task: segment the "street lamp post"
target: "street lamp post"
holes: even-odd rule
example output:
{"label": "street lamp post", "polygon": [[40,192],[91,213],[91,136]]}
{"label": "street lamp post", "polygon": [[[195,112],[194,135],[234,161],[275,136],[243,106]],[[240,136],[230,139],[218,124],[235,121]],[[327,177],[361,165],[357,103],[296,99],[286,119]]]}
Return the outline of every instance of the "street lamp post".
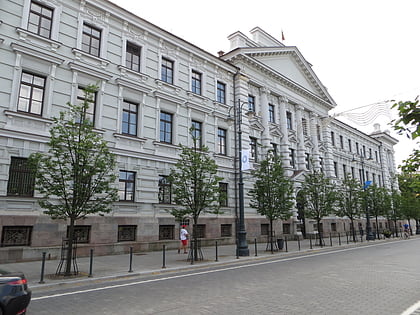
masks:
{"label": "street lamp post", "polygon": [[372,232],[372,230],[370,220],[369,207],[368,205],[366,191],[370,183],[368,183],[365,179],[364,159],[364,155],[360,155],[360,159],[362,170],[362,177],[364,194],[366,222],[366,240],[374,240],[375,236]]}
{"label": "street lamp post", "polygon": [[[239,202],[239,220],[237,228],[237,256],[249,256],[249,250],[246,238],[246,233],[244,215],[244,191],[243,174],[242,165],[243,161],[242,146],[242,107],[247,104],[246,102],[242,103],[239,100],[237,105],[236,103],[233,109],[234,109],[234,117],[235,129],[237,129],[237,145],[238,143],[237,149],[239,153],[239,179],[238,186],[239,196],[238,194]],[[227,118],[231,120],[231,117]],[[236,148],[236,142],[235,144],[235,150]]]}

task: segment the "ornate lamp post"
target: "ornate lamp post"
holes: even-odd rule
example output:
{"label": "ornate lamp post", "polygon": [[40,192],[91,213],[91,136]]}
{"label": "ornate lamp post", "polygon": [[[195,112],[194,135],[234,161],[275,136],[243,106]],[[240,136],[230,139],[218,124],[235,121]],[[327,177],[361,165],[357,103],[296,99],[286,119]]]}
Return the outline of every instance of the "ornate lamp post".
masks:
{"label": "ornate lamp post", "polygon": [[239,102],[233,107],[234,115],[233,119],[229,114],[228,120],[234,120],[234,127],[237,132],[237,138],[235,142],[235,157],[237,157],[239,152],[239,163],[234,165],[238,165],[239,170],[235,170],[239,172],[239,180],[238,185],[239,197],[238,195],[239,203],[239,221],[237,227],[237,256],[249,256],[249,250],[246,238],[246,233],[244,217],[244,194],[243,171],[243,158],[244,158],[242,150],[242,109],[244,105],[248,105],[247,101],[243,103]]}
{"label": "ornate lamp post", "polygon": [[[359,154],[362,170],[361,168],[362,173],[362,177],[364,194],[365,207],[366,223],[366,240],[374,240],[375,236],[372,232],[372,230],[370,220],[369,207],[368,205],[366,192],[371,182],[365,180],[364,157],[361,153],[360,156]],[[354,157],[352,161],[356,161]],[[371,161],[371,158],[367,159]]]}

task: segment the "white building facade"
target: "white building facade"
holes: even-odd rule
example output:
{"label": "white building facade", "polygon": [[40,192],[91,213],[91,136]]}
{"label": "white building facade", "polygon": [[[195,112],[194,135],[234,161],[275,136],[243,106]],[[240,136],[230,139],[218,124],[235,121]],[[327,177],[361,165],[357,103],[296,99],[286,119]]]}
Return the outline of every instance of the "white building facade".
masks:
{"label": "white building facade", "polygon": [[[101,0],[5,0],[0,10],[0,189],[0,213],[1,253],[4,261],[31,259],[46,248],[60,248],[62,239],[66,237],[67,222],[51,220],[37,204],[38,196],[26,163],[29,155],[35,152],[45,152],[53,117],[67,108],[67,104],[81,101],[83,88],[90,84],[98,84],[99,90],[95,96],[95,104],[90,113],[97,132],[102,134],[117,157],[120,201],[116,202],[111,213],[103,217],[91,216],[77,223],[81,250],[94,247],[98,254],[123,252],[133,245],[137,249],[152,249],[164,244],[177,244],[179,223],[167,212],[175,207],[166,178],[180,151],[179,144],[192,145],[189,127],[195,126],[219,167],[220,187],[229,195],[220,216],[203,215],[197,228],[203,238],[234,242],[237,213],[237,154],[235,142],[237,131],[230,123],[234,105],[242,107],[242,147],[250,150],[252,166],[263,158],[269,149],[281,155],[288,175],[293,178],[298,189],[305,173],[312,167],[323,170],[333,180],[341,180],[347,172],[360,179],[361,162],[367,178],[381,186],[389,187],[395,170],[393,151],[396,140],[377,127],[373,135],[367,135],[329,116],[328,112],[336,105],[307,62],[296,47],[288,47],[257,27],[251,30],[252,39],[237,31],[229,37],[232,50],[217,57],[107,1]],[[245,220],[249,239],[259,238],[268,232],[268,222],[251,208],[245,197]],[[275,233],[296,235],[299,230],[296,210],[290,220],[277,224]],[[338,222],[340,231],[348,230],[344,218],[326,218],[325,225]],[[245,191],[252,187],[252,177],[245,171]]]}

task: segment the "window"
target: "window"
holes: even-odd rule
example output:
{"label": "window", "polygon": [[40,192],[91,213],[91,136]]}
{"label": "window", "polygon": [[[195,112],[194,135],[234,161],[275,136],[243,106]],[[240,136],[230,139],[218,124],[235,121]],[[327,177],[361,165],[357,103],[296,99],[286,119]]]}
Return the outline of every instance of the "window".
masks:
{"label": "window", "polygon": [[228,184],[226,183],[220,182],[219,185],[219,203],[221,207],[228,207]]}
{"label": "window", "polygon": [[78,103],[81,104],[86,101],[90,104],[89,105],[84,114],[84,119],[89,121],[93,124],[94,124],[95,118],[95,110],[96,98],[97,94],[96,92],[91,95],[92,99],[86,99],[86,95],[85,90],[83,87],[79,86],[78,88],[78,92],[77,99]]}
{"label": "window", "polygon": [[352,152],[352,146],[351,139],[348,139],[348,144],[349,152]]}
{"label": "window", "polygon": [[344,177],[347,177],[347,169],[345,164],[343,164],[343,171]]}
{"label": "window", "polygon": [[138,108],[138,104],[135,104],[128,101],[124,101],[123,104],[122,126],[122,133],[124,134],[136,136],[137,134],[137,130]]}
{"label": "window", "polygon": [[268,237],[269,233],[269,224],[261,224],[260,228],[261,230],[261,235],[267,235]]}
{"label": "window", "polygon": [[355,171],[354,167],[351,167],[351,176],[354,180],[355,176]]}
{"label": "window", "polygon": [[160,141],[166,143],[172,143],[172,114],[167,113],[165,112],[161,112],[160,117]]}
{"label": "window", "polygon": [[201,75],[202,77],[201,73],[198,72],[193,70],[192,72],[191,83],[192,84],[191,88],[192,92],[197,94],[201,94],[201,86],[202,80]]}
{"label": "window", "polygon": [[292,120],[292,113],[288,111],[286,113],[286,117],[287,129],[291,130],[293,129]]}
{"label": "window", "polygon": [[136,173],[134,172],[122,170],[120,171],[119,184],[119,200],[122,201],[134,201],[135,183],[135,179]]}
{"label": "window", "polygon": [[257,158],[258,153],[257,150],[257,139],[253,137],[250,137],[250,147],[251,153],[250,151],[251,157],[252,158],[253,158],[256,163],[258,159]]}
{"label": "window", "polygon": [[359,149],[359,144],[360,143],[356,142],[356,153],[359,154],[360,154]]}
{"label": "window", "polygon": [[378,151],[375,151],[375,159],[377,163],[378,161]]}
{"label": "window", "polygon": [[226,130],[221,128],[218,128],[218,145],[217,143],[218,149],[218,154],[226,155],[227,154],[226,147]]}
{"label": "window", "polygon": [[173,84],[174,74],[174,62],[166,58],[162,58],[161,73],[161,80],[168,83]]}
{"label": "window", "polygon": [[317,131],[317,135],[318,141],[321,141],[322,137],[321,136],[321,129],[320,125],[317,125],[316,127]]}
{"label": "window", "polygon": [[221,237],[231,237],[232,235],[232,224],[221,224]]}
{"label": "window", "polygon": [[271,104],[269,104],[269,122],[274,123],[275,123],[275,106]]}
{"label": "window", "polygon": [[137,226],[135,225],[119,225],[118,228],[118,242],[131,241],[136,241],[136,236]]}
{"label": "window", "polygon": [[248,95],[248,111],[253,112],[255,112],[256,108],[255,107],[255,97],[251,95]]}
{"label": "window", "polygon": [[275,143],[271,143],[272,147],[272,149],[274,156],[278,156],[278,145]]}
{"label": "window", "polygon": [[30,8],[28,26],[28,31],[35,33],[43,37],[50,38],[51,34],[53,14],[53,9],[50,8],[38,2],[32,1]]}
{"label": "window", "polygon": [[9,169],[9,176],[7,190],[7,196],[17,196],[32,197],[34,194],[35,179],[34,174],[28,164],[28,158],[11,157],[11,163]]}
{"label": "window", "polygon": [[6,246],[30,246],[31,244],[32,226],[3,226],[2,230],[1,247]]}
{"label": "window", "polygon": [[83,27],[82,36],[82,51],[83,51],[94,56],[99,57],[100,55],[101,32],[101,30],[91,25],[84,23]]}
{"label": "window", "polygon": [[323,173],[323,169],[324,165],[323,157],[320,157],[319,159],[320,165],[320,169],[321,173]]}
{"label": "window", "polygon": [[343,137],[341,134],[339,137],[340,144],[340,148],[343,149],[344,149],[344,144]]}
{"label": "window", "polygon": [[204,224],[197,224],[195,225],[194,225],[193,229],[196,234],[198,238],[205,238],[206,232],[206,225]]}
{"label": "window", "polygon": [[291,148],[290,151],[289,155],[290,159],[290,164],[292,168],[295,168],[295,150]]}
{"label": "window", "polygon": [[338,167],[337,162],[334,161],[333,163],[334,169],[334,173],[335,177],[338,177]]}
{"label": "window", "polygon": [[308,127],[307,120],[304,118],[302,118],[302,128],[303,134],[307,136],[308,134]]}
{"label": "window", "polygon": [[171,184],[168,179],[168,176],[162,175],[160,175],[159,178],[159,184],[158,182],[159,188],[158,197],[160,205],[161,204],[170,204],[172,203],[171,196]]}
{"label": "window", "polygon": [[366,148],[364,144],[362,147],[362,152],[364,157],[366,157]]}
{"label": "window", "polygon": [[202,144],[202,123],[197,121],[192,121],[192,126],[193,130],[192,135],[196,142],[193,144],[198,146],[198,148],[201,148]]}
{"label": "window", "polygon": [[26,112],[37,115],[41,115],[45,89],[45,78],[37,75],[26,72],[22,72],[19,95],[18,104],[18,111]]}
{"label": "window", "polygon": [[331,132],[331,142],[332,146],[335,146],[335,134],[332,130]]}
{"label": "window", "polygon": [[141,51],[141,47],[132,43],[128,42],[126,44],[126,67],[133,71],[140,72],[140,65]]}
{"label": "window", "polygon": [[307,170],[311,169],[310,168],[310,155],[309,153],[305,153],[305,165]]}
{"label": "window", "polygon": [[291,234],[291,225],[288,223],[284,223],[283,226],[283,234]]}
{"label": "window", "polygon": [[[91,226],[89,225],[76,225],[78,226],[74,226],[74,240],[78,243],[89,243],[90,241],[90,236]],[[67,239],[69,236],[69,226],[67,226]]]}
{"label": "window", "polygon": [[217,102],[221,103],[226,104],[226,85],[223,83],[218,81],[217,84]]}
{"label": "window", "polygon": [[175,238],[175,226],[173,225],[159,225],[159,240],[174,240]]}
{"label": "window", "polygon": [[337,230],[337,224],[334,222],[332,222],[331,225],[331,230],[332,232],[336,232]]}

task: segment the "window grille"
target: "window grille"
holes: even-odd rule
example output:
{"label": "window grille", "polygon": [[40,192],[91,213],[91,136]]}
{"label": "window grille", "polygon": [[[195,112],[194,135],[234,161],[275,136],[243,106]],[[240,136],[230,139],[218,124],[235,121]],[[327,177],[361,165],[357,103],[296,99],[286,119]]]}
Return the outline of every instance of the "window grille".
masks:
{"label": "window grille", "polygon": [[2,247],[11,246],[30,246],[31,244],[32,226],[3,226],[1,244]]}
{"label": "window grille", "polygon": [[7,196],[23,196],[32,197],[34,194],[35,177],[33,172],[29,166],[27,158],[13,157],[12,156],[9,171],[9,177],[7,191]]}
{"label": "window grille", "polygon": [[175,232],[175,226],[173,225],[159,225],[159,240],[173,240],[175,239],[174,234],[175,236],[174,230]]}
{"label": "window grille", "polygon": [[135,225],[119,225],[118,228],[118,242],[130,241],[134,241],[136,240],[136,236],[137,226]]}

